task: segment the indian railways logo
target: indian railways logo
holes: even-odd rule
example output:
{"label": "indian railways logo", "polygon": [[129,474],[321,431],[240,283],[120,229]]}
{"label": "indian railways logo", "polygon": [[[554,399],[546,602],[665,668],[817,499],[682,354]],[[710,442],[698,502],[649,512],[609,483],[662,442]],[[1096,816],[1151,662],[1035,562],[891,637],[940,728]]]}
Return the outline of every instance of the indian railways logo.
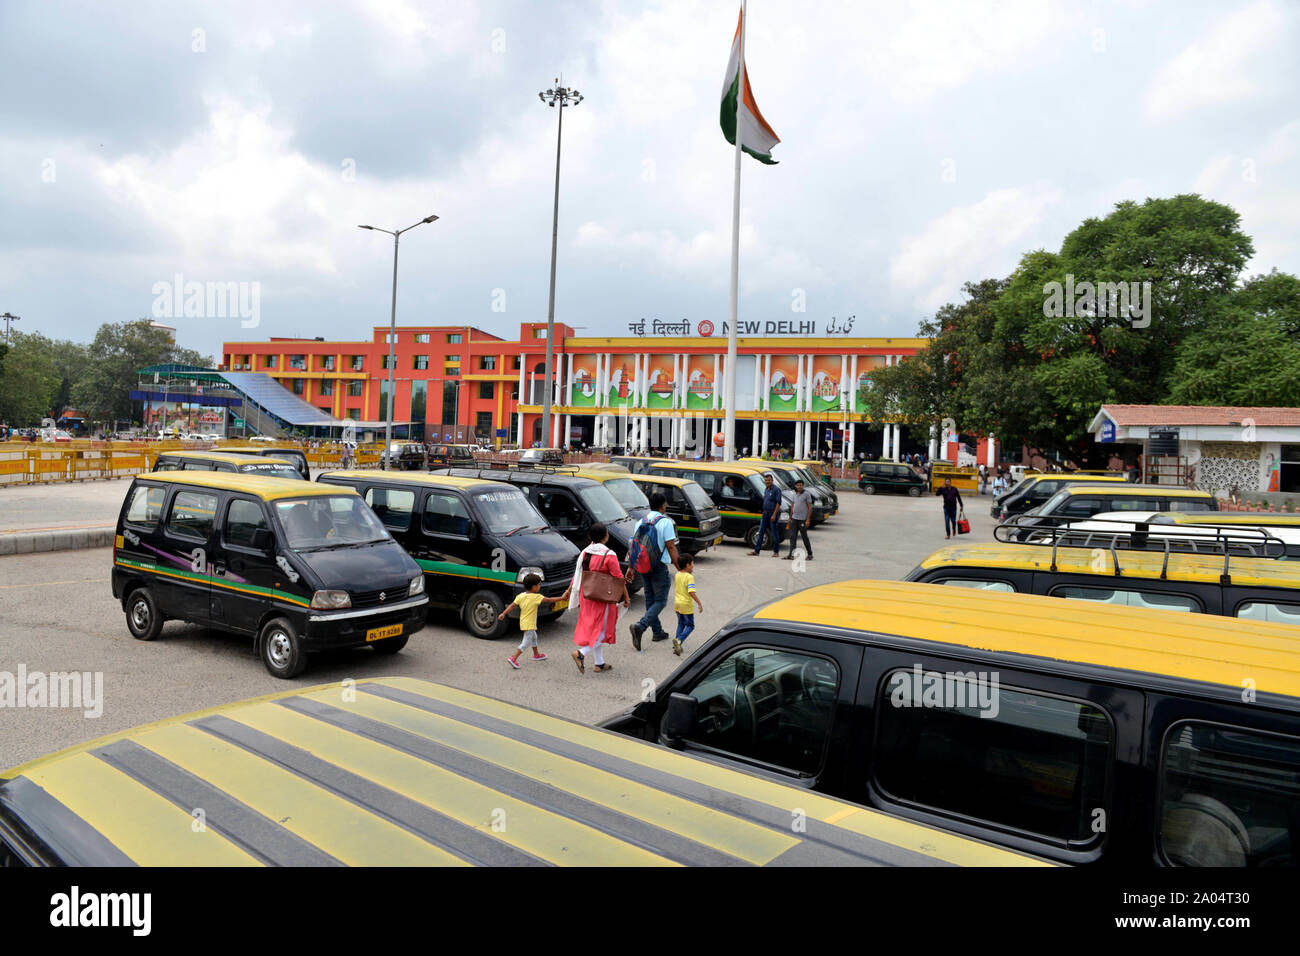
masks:
{"label": "indian railways logo", "polygon": [[705,319],[700,321],[697,325],[697,331],[700,336],[711,336],[714,332],[714,324],[709,320]]}

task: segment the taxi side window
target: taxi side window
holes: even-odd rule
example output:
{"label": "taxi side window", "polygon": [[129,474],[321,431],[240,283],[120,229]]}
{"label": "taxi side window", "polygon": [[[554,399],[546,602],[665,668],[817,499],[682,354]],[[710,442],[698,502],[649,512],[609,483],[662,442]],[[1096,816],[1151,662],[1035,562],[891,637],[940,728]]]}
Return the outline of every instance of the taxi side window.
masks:
{"label": "taxi side window", "polygon": [[213,465],[207,461],[189,460],[185,460],[181,466],[181,470],[190,471],[208,471],[213,470]]}
{"label": "taxi side window", "polygon": [[698,701],[698,720],[690,740],[729,753],[811,776],[820,769],[830,735],[840,678],[838,666],[830,659],[783,650],[750,647],[734,651],[706,673],[689,692]]}
{"label": "taxi side window", "polygon": [[1297,842],[1297,808],[1300,804],[1300,738],[1187,720],[1172,726],[1166,734],[1160,768],[1161,806],[1160,853],[1170,864],[1188,866],[1295,866],[1300,863],[1300,846]]}
{"label": "taxi side window", "polygon": [[165,489],[155,486],[138,485],[134,490],[125,520],[133,525],[151,528],[156,528],[161,514],[165,496]]}
{"label": "taxi side window", "polygon": [[687,510],[685,497],[680,487],[676,486],[666,486],[657,489],[665,494],[668,507],[674,510]]}
{"label": "taxi side window", "polygon": [[152,470],[156,472],[163,472],[177,470],[181,470],[182,464],[174,459],[160,458],[156,462]]}
{"label": "taxi side window", "polygon": [[372,488],[366,492],[365,501],[388,529],[409,530],[415,499],[415,492],[396,489]]}
{"label": "taxi side window", "polygon": [[537,493],[537,509],[554,528],[569,530],[583,527],[582,514],[576,502],[564,491],[539,489]]}
{"label": "taxi side window", "polygon": [[713,472],[698,471],[685,473],[681,477],[696,481],[712,498],[719,493],[718,488],[718,480],[720,476]]}
{"label": "taxi side window", "polygon": [[1107,714],[1089,703],[1001,687],[989,674],[973,671],[949,673],[901,667],[885,676],[878,701],[874,783],[889,800],[1024,831],[1061,842],[1090,843],[1100,836],[1093,828],[1095,811],[1105,808],[1113,735]]}
{"label": "taxi side window", "polygon": [[729,474],[724,476],[720,488],[722,497],[733,499],[743,499],[747,500],[749,496],[749,492],[745,487],[742,478],[739,476]]}
{"label": "taxi side window", "polygon": [[1198,613],[1203,610],[1198,600],[1188,595],[1156,591],[1146,591],[1084,587],[1063,586],[1055,588],[1048,593],[1052,596],[1093,601],[1116,605]]}
{"label": "taxi side window", "polygon": [[1265,602],[1251,601],[1240,604],[1235,612],[1235,616],[1243,619],[1300,625],[1300,605]]}
{"label": "taxi side window", "polygon": [[1006,592],[1015,592],[1015,586],[1005,581],[990,579],[960,578],[948,578],[932,582],[944,585],[991,591]]}
{"label": "taxi side window", "polygon": [[248,548],[252,548],[254,533],[260,529],[270,530],[260,505],[256,502],[246,499],[236,498],[231,501],[227,511],[223,532],[225,543],[234,546]]}
{"label": "taxi side window", "polygon": [[180,491],[175,494],[167,523],[167,528],[169,532],[182,536],[206,540],[212,532],[218,501],[217,495],[186,491]]}
{"label": "taxi side window", "polygon": [[465,503],[455,494],[440,492],[433,492],[428,495],[425,501],[422,522],[423,528],[427,533],[467,537],[471,518]]}

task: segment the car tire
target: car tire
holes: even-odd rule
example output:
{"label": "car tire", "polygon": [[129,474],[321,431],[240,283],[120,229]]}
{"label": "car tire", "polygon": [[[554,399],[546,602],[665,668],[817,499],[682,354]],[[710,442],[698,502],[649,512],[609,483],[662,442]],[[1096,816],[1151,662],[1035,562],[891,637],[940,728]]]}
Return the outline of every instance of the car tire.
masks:
{"label": "car tire", "polygon": [[505,634],[509,625],[507,620],[498,621],[497,618],[507,606],[498,593],[487,589],[482,589],[471,594],[465,602],[462,612],[462,619],[466,628],[473,636],[487,640],[499,638]]}
{"label": "car tire", "polygon": [[153,641],[160,633],[164,619],[158,609],[156,601],[147,587],[141,586],[131,592],[125,603],[125,610],[128,629],[135,639],[143,641]]}
{"label": "car tire", "polygon": [[395,654],[404,649],[409,639],[409,635],[402,635],[397,637],[389,638],[375,642],[371,645],[376,653],[387,656]]}
{"label": "car tire", "polygon": [[861,487],[864,494],[870,495],[875,493],[875,488],[872,484],[868,484]]}
{"label": "car tire", "polygon": [[300,637],[291,622],[285,618],[279,617],[271,620],[266,623],[259,634],[258,649],[264,665],[273,676],[283,679],[290,679],[297,676],[305,669],[307,662],[307,653],[303,650]]}
{"label": "car tire", "polygon": [[908,489],[908,495],[915,498],[921,496],[921,489],[917,487],[912,487]]}
{"label": "car tire", "polygon": [[752,550],[757,548],[759,530],[761,525],[755,524],[747,530],[744,538],[745,544]]}

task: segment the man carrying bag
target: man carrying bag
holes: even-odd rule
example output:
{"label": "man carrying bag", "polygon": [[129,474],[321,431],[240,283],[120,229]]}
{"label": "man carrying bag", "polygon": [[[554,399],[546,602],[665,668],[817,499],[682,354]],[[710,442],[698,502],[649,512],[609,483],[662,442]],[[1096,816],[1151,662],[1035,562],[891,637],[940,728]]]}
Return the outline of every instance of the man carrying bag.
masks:
{"label": "man carrying bag", "polygon": [[665,641],[669,635],[659,622],[659,615],[671,598],[670,562],[674,568],[678,562],[677,537],[672,519],[662,513],[666,503],[666,496],[659,491],[650,497],[650,510],[636,526],[628,555],[628,581],[633,580],[634,574],[641,573],[644,582],[646,610],[642,618],[629,626],[633,644],[637,651],[641,651],[641,638],[647,627],[652,628],[652,641]]}

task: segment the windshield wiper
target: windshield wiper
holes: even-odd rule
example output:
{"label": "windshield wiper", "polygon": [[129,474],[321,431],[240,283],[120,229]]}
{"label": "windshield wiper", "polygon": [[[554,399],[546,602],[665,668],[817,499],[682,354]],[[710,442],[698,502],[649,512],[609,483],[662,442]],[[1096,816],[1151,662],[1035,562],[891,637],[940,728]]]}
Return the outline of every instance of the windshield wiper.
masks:
{"label": "windshield wiper", "polygon": [[528,526],[519,526],[507,532],[505,536],[510,536],[520,531],[528,530]]}

